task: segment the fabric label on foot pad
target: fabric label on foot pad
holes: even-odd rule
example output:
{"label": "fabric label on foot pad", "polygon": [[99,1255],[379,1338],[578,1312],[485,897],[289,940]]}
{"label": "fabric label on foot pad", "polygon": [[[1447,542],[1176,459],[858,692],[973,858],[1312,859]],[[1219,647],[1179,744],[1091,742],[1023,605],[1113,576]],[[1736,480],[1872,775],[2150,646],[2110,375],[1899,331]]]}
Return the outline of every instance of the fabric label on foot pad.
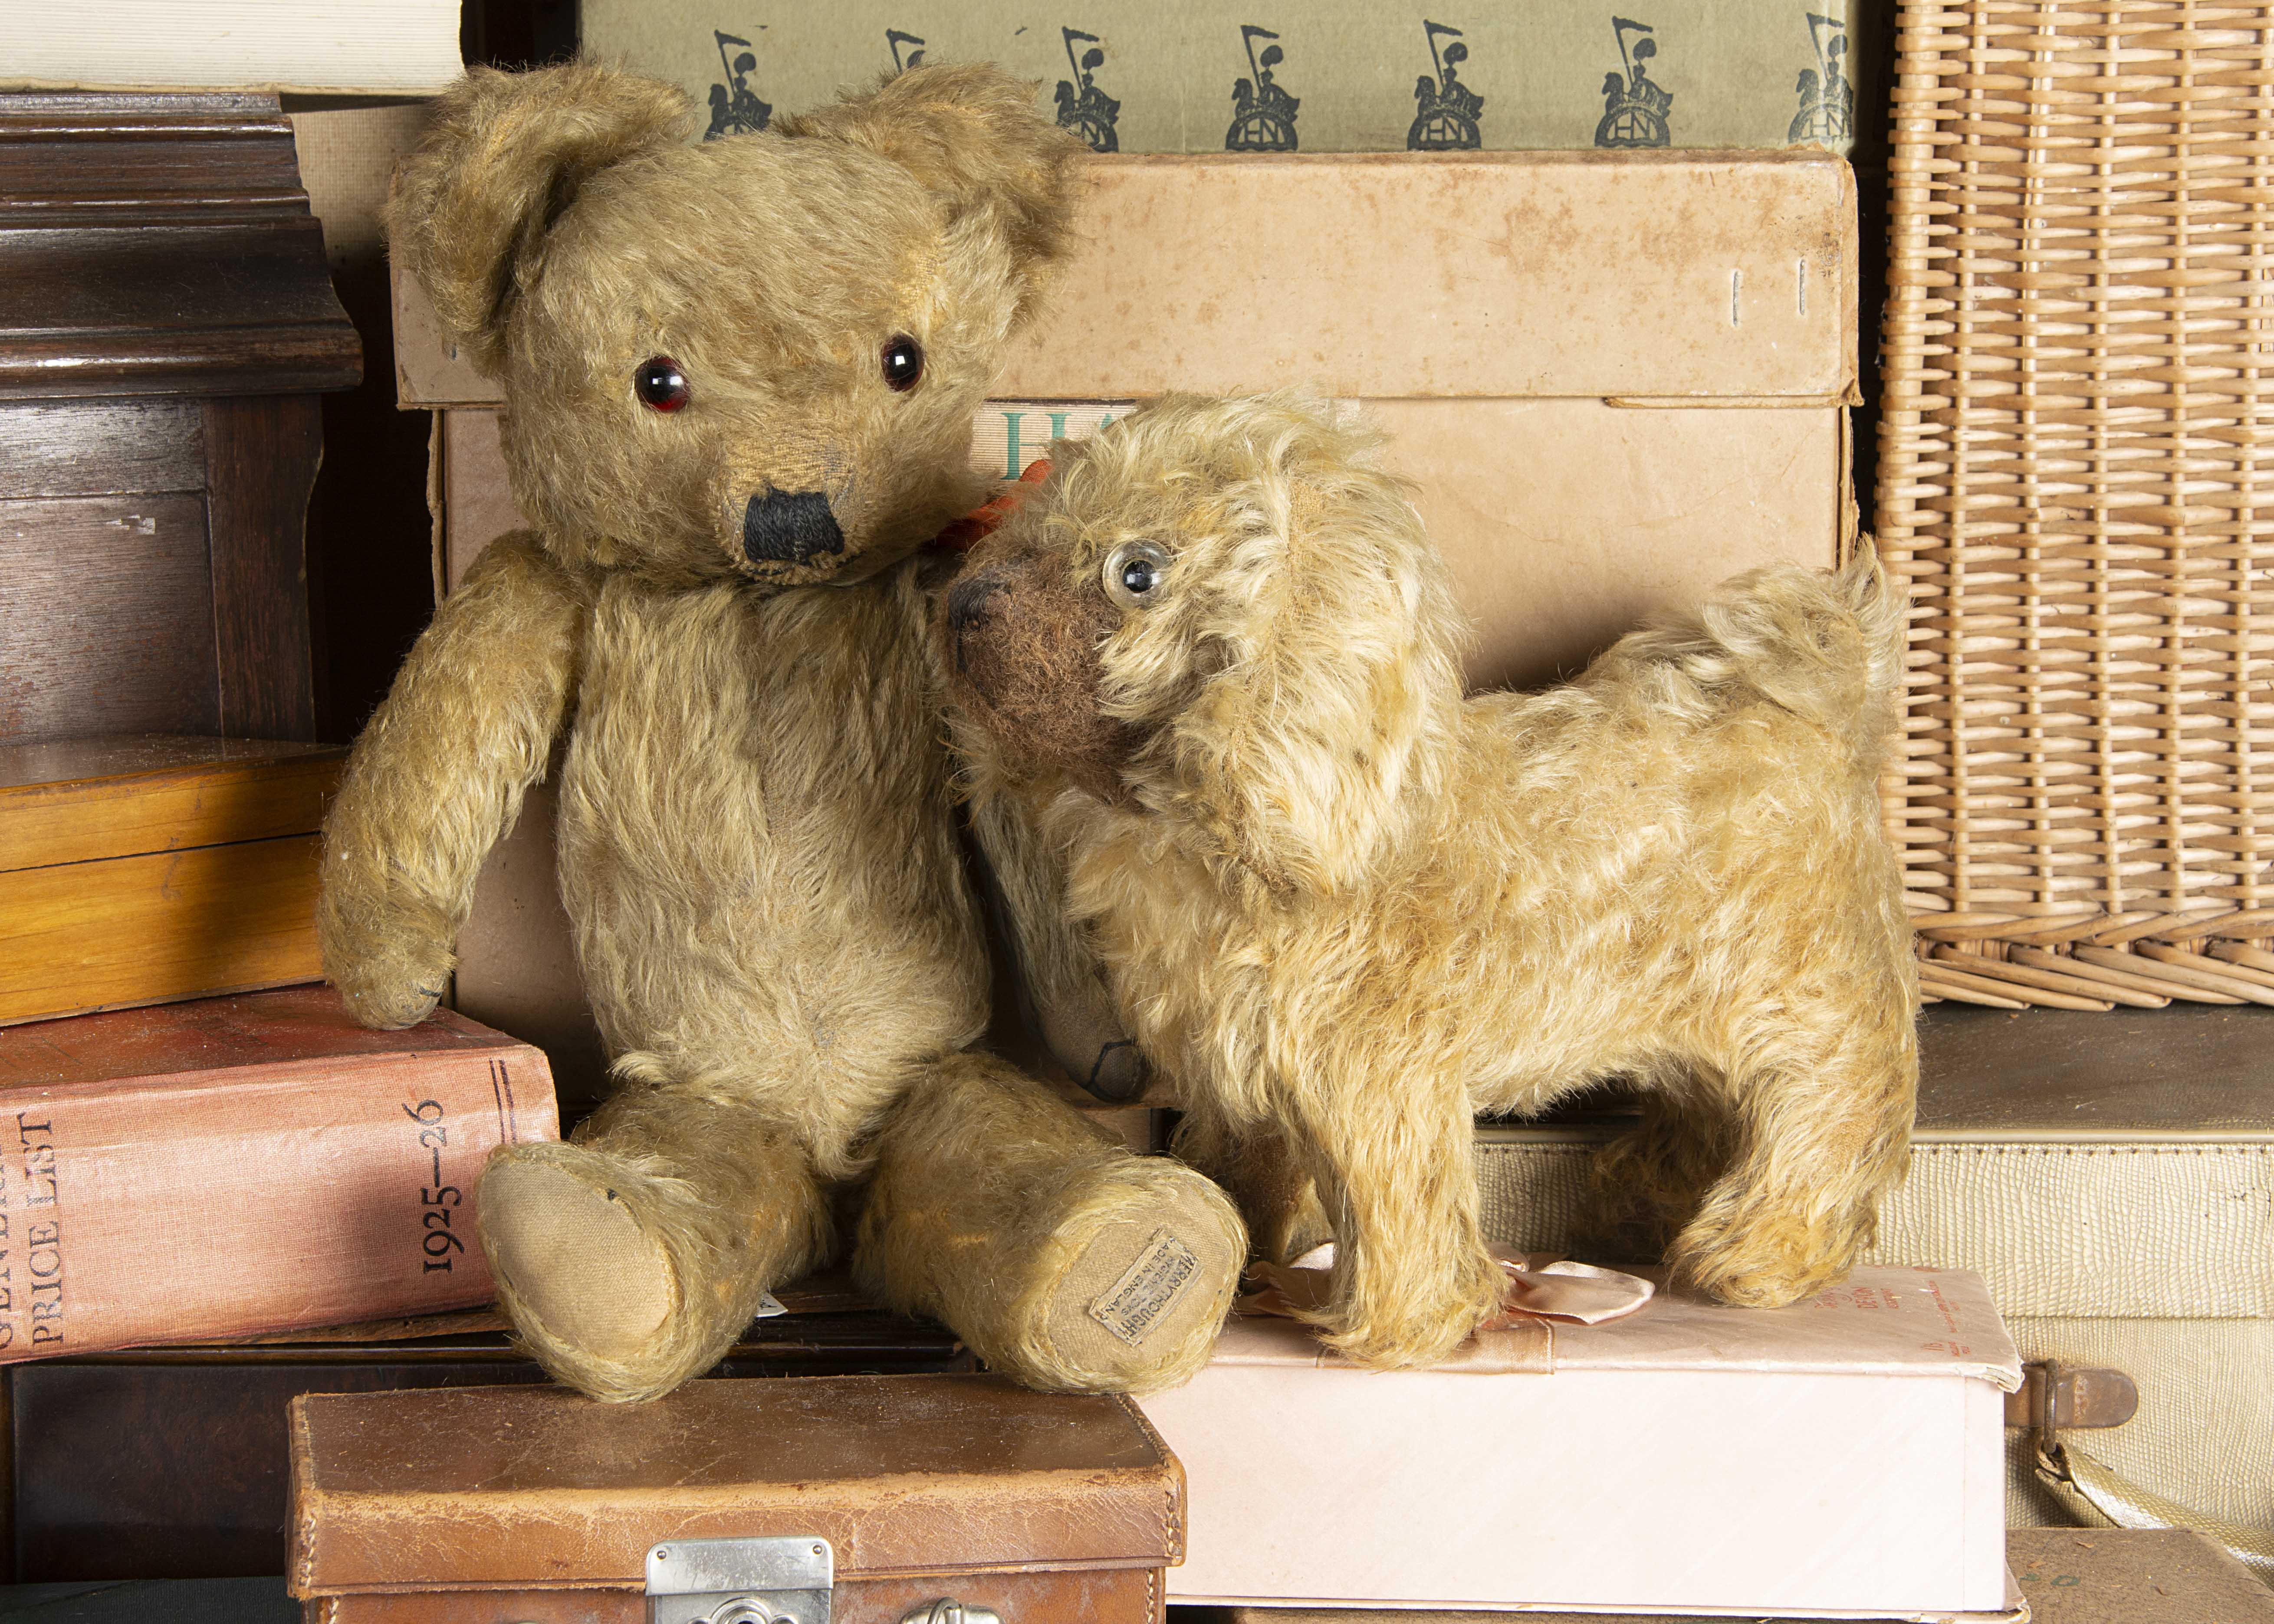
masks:
{"label": "fabric label on foot pad", "polygon": [[1130,1267],[1088,1308],[1088,1314],[1119,1339],[1133,1345],[1139,1344],[1186,1289],[1197,1271],[1198,1259],[1191,1248],[1164,1229],[1157,1230]]}

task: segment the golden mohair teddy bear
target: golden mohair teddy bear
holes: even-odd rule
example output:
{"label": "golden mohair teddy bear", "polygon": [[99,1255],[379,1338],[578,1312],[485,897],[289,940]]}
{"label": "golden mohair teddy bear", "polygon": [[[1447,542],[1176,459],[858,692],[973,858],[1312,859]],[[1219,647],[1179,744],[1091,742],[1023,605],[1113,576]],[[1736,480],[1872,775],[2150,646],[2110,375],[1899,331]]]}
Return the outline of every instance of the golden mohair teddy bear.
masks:
{"label": "golden mohair teddy bear", "polygon": [[[1236,1213],[1208,1180],[1164,1159],[1135,1156],[999,1060],[970,1050],[988,1015],[987,959],[960,860],[920,545],[974,502],[970,428],[1005,339],[1028,315],[1068,238],[1078,147],[1032,111],[1031,88],[990,68],[927,65],[759,135],[689,146],[683,95],[649,79],[581,64],[511,76],[477,69],[445,96],[388,208],[391,243],[462,350],[503,383],[503,443],[515,496],[537,528],[494,541],[441,607],[358,744],[327,825],[320,925],[327,971],[366,1025],[415,1023],[443,993],[478,868],[561,736],[558,876],[587,989],[621,1086],[570,1142],[510,1147],[490,1162],[478,1192],[478,1224],[505,1308],[546,1369],[593,1396],[629,1401],[660,1394],[716,1361],[772,1286],[831,1253],[835,1192],[865,1178],[852,1256],[857,1279],[892,1305],[938,1317],[990,1363],[1039,1387],[1142,1390],[1180,1379],[1203,1358],[1246,1252]],[[1054,891],[1015,872],[1027,847],[998,853],[1017,897]]]}
{"label": "golden mohair teddy bear", "polygon": [[1839,1277],[1871,1238],[1878,1200],[1905,1168],[1917,1073],[1909,936],[1875,786],[1894,723],[1901,607],[1868,560],[1834,575],[1781,567],[1733,579],[1701,609],[1626,636],[1567,687],[1463,698],[1458,657],[1465,629],[1406,491],[1380,469],[1377,436],[1314,395],[1286,393],[1245,400],[1164,399],[1054,455],[1050,477],[968,561],[943,613],[974,793],[1033,806],[1067,854],[1066,914],[1093,947],[1140,1039],[1188,1113],[1179,1148],[1273,1210],[1251,1215],[1264,1251],[1284,1254],[1331,1232],[1337,1244],[1323,1328],[1352,1358],[1385,1367],[1434,1362],[1495,1311],[1501,1279],[1480,1231],[1472,1118],[1538,1110],[1582,1086],[1623,1077],[1646,1090],[1644,1126],[1608,1155],[1604,1180],[1671,1236],[1670,1260],[1728,1303],[1785,1304]]}

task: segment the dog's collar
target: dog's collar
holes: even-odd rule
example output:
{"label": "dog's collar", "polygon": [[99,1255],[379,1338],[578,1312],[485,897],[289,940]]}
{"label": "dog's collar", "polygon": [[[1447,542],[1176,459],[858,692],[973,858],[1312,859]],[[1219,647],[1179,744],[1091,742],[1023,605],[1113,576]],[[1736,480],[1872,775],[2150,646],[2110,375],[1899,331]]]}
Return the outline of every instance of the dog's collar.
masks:
{"label": "dog's collar", "polygon": [[994,498],[941,530],[928,545],[933,549],[960,553],[968,552],[1002,523],[1030,492],[1027,487],[1041,484],[1051,471],[1051,464],[1048,459],[1037,459],[1028,464],[1015,483],[1008,483]]}

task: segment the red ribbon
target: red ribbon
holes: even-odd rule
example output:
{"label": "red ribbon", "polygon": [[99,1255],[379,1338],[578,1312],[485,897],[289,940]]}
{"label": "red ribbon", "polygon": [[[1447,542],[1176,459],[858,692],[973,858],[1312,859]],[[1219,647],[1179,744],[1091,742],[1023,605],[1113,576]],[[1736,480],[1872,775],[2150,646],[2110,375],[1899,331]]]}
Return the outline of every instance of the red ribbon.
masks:
{"label": "red ribbon", "polygon": [[1016,483],[1006,485],[998,494],[968,515],[946,525],[929,544],[936,549],[965,553],[1002,523],[1029,492],[1025,487],[1038,485],[1048,477],[1052,466],[1048,459],[1037,459],[1028,465]]}

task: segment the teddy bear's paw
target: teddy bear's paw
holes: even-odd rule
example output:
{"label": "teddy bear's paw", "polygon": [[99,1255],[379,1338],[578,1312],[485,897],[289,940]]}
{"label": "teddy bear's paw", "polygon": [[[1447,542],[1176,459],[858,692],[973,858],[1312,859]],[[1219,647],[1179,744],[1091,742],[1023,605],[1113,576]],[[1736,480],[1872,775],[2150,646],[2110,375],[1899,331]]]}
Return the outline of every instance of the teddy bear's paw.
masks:
{"label": "teddy bear's paw", "polygon": [[723,1350],[689,1347],[688,1331],[704,1342],[706,1327],[681,1324],[704,1316],[681,1314],[682,1292],[672,1256],[636,1209],[642,1175],[580,1145],[548,1143],[510,1148],[495,1155],[484,1174],[478,1198],[478,1225],[501,1303],[538,1360],[555,1377],[597,1398],[629,1401],[656,1396],[704,1367]]}
{"label": "teddy bear's paw", "polygon": [[456,961],[450,942],[409,931],[393,939],[371,941],[352,951],[328,932],[323,946],[326,972],[351,1018],[368,1028],[389,1030],[412,1026],[430,1015],[448,988]]}
{"label": "teddy bear's paw", "polygon": [[1010,1334],[988,1357],[1028,1385],[1049,1390],[1149,1393],[1186,1381],[1206,1362],[1234,1294],[1246,1255],[1246,1237],[1236,1210],[1216,1186],[1188,1168],[1163,1158],[1131,1156],[1107,1162],[1066,1192],[1050,1245],[1036,1249],[1053,1267],[1023,1295]]}

